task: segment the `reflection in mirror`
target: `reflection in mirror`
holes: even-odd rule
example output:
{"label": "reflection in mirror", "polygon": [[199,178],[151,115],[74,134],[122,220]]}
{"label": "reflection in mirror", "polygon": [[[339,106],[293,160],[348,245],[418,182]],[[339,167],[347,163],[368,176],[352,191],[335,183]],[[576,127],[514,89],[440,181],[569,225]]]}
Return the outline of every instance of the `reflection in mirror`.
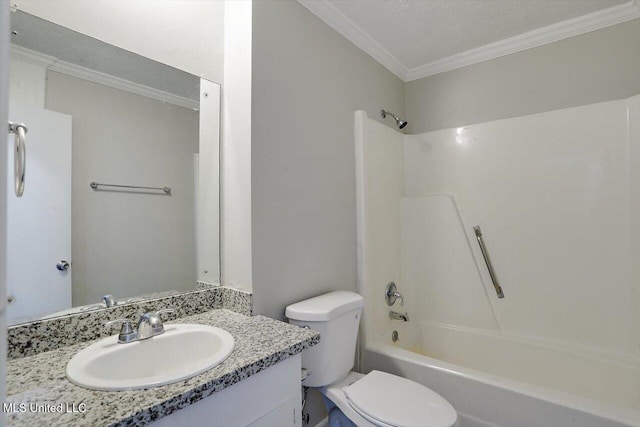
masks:
{"label": "reflection in mirror", "polygon": [[[125,303],[169,293],[194,290],[197,282],[219,283],[218,238],[218,158],[219,86],[179,70],[59,26],[17,10],[12,16],[12,44],[10,64],[10,120],[28,125],[26,188],[23,198],[8,198],[8,294],[13,300],[8,309],[8,320],[10,324]],[[116,186],[90,185],[91,182]]]}

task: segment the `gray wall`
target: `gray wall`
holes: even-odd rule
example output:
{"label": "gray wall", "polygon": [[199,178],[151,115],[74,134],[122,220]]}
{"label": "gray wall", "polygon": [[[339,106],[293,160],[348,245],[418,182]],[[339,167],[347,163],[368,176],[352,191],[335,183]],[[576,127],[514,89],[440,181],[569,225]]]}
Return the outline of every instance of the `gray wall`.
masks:
{"label": "gray wall", "polygon": [[[186,290],[194,288],[196,275],[195,232],[195,194],[194,155],[198,150],[198,112],[168,104],[55,72],[49,72],[47,79],[46,108],[71,115],[73,120],[72,207],[73,305],[100,302],[100,296],[109,293],[120,298],[173,289]],[[120,192],[94,191],[88,187],[91,181],[131,185],[172,187],[172,196]]]}
{"label": "gray wall", "polygon": [[[380,121],[379,110],[384,107],[403,115],[403,82],[296,2],[286,1],[253,1],[252,78],[252,182],[252,254],[254,313],[283,319],[285,305],[331,290],[356,290],[356,214],[355,197],[354,110],[362,109]],[[327,415],[319,393],[311,391],[306,410],[311,416],[310,426],[315,425]]]}
{"label": "gray wall", "polygon": [[288,1],[253,2],[252,100],[252,233],[254,309],[256,313],[283,319],[285,305],[331,290],[341,289],[356,291],[356,256],[355,165],[353,127],[353,111],[359,109],[366,110],[370,117],[379,118],[379,110],[384,107],[403,115],[403,82],[296,2]]}
{"label": "gray wall", "polygon": [[632,21],[503,57],[407,83],[405,89],[405,109],[409,124],[405,130],[412,134],[546,111],[627,97],[640,93],[640,19]]}

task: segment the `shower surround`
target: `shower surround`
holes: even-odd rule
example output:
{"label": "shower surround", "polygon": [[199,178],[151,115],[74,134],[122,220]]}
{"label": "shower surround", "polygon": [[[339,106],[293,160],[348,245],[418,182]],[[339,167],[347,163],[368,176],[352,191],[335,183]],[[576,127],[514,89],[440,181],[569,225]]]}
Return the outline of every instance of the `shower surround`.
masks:
{"label": "shower surround", "polygon": [[[404,135],[371,119],[362,110],[355,113],[358,232],[359,287],[366,300],[363,333],[363,367],[384,369],[421,381],[445,397],[459,411],[464,426],[556,425],[571,426],[640,426],[640,196],[640,95],[627,99],[582,106],[415,135]],[[505,297],[499,300],[472,228],[481,225],[483,238]],[[388,307],[384,300],[384,287],[393,280],[405,298],[405,307]],[[389,309],[408,311],[409,323],[388,320]],[[393,330],[399,331],[399,342],[391,343]]]}

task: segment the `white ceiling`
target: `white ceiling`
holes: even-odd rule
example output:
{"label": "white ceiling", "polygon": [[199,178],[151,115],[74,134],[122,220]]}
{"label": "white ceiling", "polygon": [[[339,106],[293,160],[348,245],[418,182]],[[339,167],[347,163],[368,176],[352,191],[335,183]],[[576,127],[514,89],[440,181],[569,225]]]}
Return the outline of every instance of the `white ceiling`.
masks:
{"label": "white ceiling", "polygon": [[303,5],[405,81],[413,80],[479,62],[584,33],[640,17],[640,0],[297,0]]}

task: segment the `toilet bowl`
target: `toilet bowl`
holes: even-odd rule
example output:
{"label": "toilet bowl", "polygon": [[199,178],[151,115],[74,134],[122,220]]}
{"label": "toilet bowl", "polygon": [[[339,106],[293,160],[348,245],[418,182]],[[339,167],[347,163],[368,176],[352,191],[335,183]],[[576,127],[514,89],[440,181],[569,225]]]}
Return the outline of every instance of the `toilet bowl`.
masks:
{"label": "toilet bowl", "polygon": [[293,304],[286,308],[286,315],[290,323],[320,332],[320,343],[302,353],[302,367],[312,373],[302,382],[305,386],[317,388],[323,396],[329,413],[330,427],[350,427],[354,425],[360,427],[457,427],[457,412],[447,401],[429,388],[408,379],[375,370],[367,374],[350,371],[353,366],[359,321],[364,301],[361,296],[353,292],[335,291]]}

